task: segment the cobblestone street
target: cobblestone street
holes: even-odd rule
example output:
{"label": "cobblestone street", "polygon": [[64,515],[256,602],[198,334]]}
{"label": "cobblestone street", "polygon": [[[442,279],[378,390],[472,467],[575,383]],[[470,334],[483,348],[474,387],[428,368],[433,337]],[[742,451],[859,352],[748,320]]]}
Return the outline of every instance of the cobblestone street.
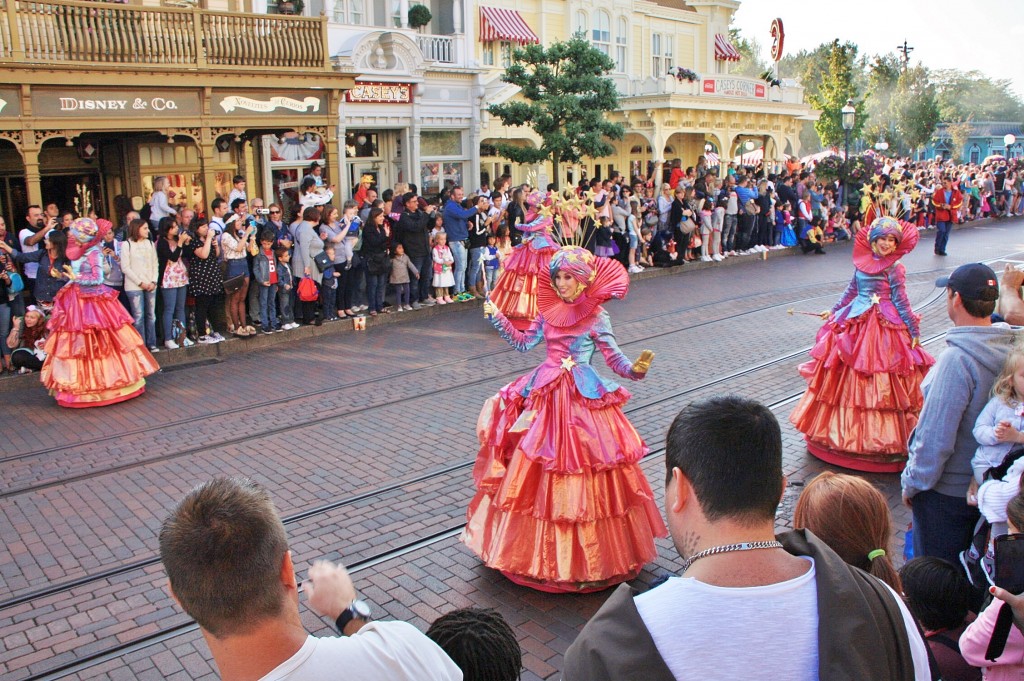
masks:
{"label": "cobblestone street", "polygon": [[[404,619],[423,630],[438,615],[461,606],[496,607],[517,631],[524,654],[525,679],[557,679],[566,648],[610,592],[576,596],[542,594],[513,584],[484,566],[457,540],[473,490],[471,471],[477,448],[475,424],[483,400],[544,359],[541,348],[522,355],[509,349],[472,303],[423,314],[394,315],[357,333],[339,321],[314,337],[294,337],[258,348],[233,340],[196,365],[177,364],[150,378],[144,397],[105,409],[61,410],[36,382],[4,394],[4,420],[14,425],[0,451],[0,678],[11,681],[30,679],[216,679],[202,635],[167,595],[156,535],[167,512],[193,485],[217,475],[249,475],[269,488],[285,522],[300,579],[314,559],[341,560],[352,569],[357,589],[374,607],[376,617]],[[768,253],[713,267],[689,266],[635,280],[626,300],[607,305],[620,345],[631,359],[647,348],[657,353],[648,379],[628,386],[634,396],[624,409],[652,449],[642,466],[662,502],[664,431],[683,405],[702,397],[733,392],[769,404],[784,427],[784,470],[791,481],[776,522],[786,528],[802,484],[828,466],[809,456],[787,417],[805,387],[795,367],[804,360],[821,321],[786,310],[817,312],[833,305],[853,275],[849,244],[832,246],[825,257]],[[944,295],[933,280],[964,262],[987,261],[999,273],[1006,258],[1024,260],[1024,220],[981,221],[952,234],[947,259],[932,255],[932,231],[906,259],[908,294],[922,321],[921,342],[937,357],[943,350],[942,334],[949,326]],[[866,475],[891,500],[898,553],[909,515],[901,505],[897,475]],[[640,583],[679,568],[671,540],[661,540],[658,559],[643,572]],[[330,635],[330,627],[303,606],[304,624],[315,634]]]}

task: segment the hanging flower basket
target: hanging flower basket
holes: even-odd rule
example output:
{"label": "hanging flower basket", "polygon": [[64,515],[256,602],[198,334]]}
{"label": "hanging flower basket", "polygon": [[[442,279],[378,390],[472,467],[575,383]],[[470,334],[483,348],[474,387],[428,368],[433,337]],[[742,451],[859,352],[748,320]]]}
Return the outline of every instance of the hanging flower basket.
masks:
{"label": "hanging flower basket", "polygon": [[674,75],[678,81],[694,82],[698,81],[701,77],[694,71],[680,67],[671,67],[669,70],[669,75]]}

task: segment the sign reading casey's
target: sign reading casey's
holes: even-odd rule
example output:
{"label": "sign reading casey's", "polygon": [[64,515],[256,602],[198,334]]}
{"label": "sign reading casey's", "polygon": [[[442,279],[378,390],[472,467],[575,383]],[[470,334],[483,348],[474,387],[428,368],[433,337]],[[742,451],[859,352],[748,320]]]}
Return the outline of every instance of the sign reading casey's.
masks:
{"label": "sign reading casey's", "polygon": [[346,101],[364,103],[408,103],[412,101],[412,85],[401,83],[375,83],[357,82],[351,90],[346,91]]}
{"label": "sign reading casey's", "polygon": [[765,84],[742,79],[730,78],[705,78],[702,83],[703,94],[732,97],[765,99],[767,95],[767,89]]}

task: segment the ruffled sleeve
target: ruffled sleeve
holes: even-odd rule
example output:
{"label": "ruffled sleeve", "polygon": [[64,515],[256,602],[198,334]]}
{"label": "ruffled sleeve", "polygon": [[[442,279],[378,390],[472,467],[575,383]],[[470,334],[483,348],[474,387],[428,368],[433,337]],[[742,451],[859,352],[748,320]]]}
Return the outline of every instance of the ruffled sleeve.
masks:
{"label": "ruffled sleeve", "polygon": [[537,346],[543,338],[544,321],[542,317],[538,316],[525,331],[518,331],[501,312],[497,312],[488,319],[492,326],[498,331],[500,336],[516,350],[520,352],[525,352]]}
{"label": "ruffled sleeve", "polygon": [[596,345],[603,355],[608,366],[616,375],[633,380],[639,380],[647,376],[633,371],[631,362],[621,350],[617,343],[616,339],[611,327],[610,318],[607,312],[602,309],[598,314],[594,325],[591,330],[590,334]]}
{"label": "ruffled sleeve", "polygon": [[916,338],[920,336],[918,317],[912,310],[910,302],[906,292],[905,279],[905,269],[902,263],[898,263],[889,270],[888,277],[890,289],[891,300],[899,315],[908,329],[912,337]]}
{"label": "ruffled sleeve", "polygon": [[858,284],[856,275],[855,274],[839,301],[834,306],[832,309],[833,314],[845,307],[856,298],[858,291]]}

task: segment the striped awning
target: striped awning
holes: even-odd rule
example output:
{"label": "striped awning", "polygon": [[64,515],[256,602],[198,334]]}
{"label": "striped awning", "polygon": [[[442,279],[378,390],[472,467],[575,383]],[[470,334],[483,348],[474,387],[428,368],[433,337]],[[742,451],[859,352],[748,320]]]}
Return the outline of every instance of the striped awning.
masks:
{"label": "striped awning", "polygon": [[480,7],[480,42],[503,41],[508,41],[523,45],[531,44],[540,42],[538,37],[526,23],[519,13],[514,10],[486,7]]}
{"label": "striped awning", "polygon": [[739,52],[733,47],[727,35],[722,34],[716,34],[715,39],[715,56],[716,60],[727,61],[738,61],[742,58]]}

